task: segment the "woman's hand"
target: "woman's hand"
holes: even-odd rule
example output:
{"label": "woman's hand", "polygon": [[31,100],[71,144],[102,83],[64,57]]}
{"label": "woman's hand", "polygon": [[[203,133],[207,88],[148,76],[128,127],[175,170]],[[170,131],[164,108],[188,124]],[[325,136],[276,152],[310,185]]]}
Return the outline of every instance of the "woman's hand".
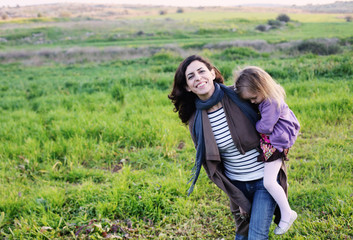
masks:
{"label": "woman's hand", "polygon": [[241,219],[247,219],[249,216],[249,214],[243,209],[239,206],[240,214]]}

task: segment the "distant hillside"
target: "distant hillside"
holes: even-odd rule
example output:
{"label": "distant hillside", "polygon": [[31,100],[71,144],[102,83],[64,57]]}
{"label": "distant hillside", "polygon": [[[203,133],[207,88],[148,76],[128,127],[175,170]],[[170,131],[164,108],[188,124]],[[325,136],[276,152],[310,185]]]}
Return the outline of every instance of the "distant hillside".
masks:
{"label": "distant hillside", "polygon": [[0,20],[8,20],[26,18],[57,18],[80,19],[85,19],[90,20],[94,19],[105,20],[110,20],[127,18],[139,16],[153,16],[172,13],[189,12],[193,12],[196,14],[203,11],[230,12],[265,12],[290,13],[308,12],[315,13],[334,13],[353,14],[353,1],[338,1],[332,4],[307,5],[303,6],[289,5],[257,4],[252,4],[224,7],[184,7],[162,6],[145,5],[113,4],[92,4],[70,3],[45,4],[41,5],[25,6],[8,7],[0,5]]}
{"label": "distant hillside", "polygon": [[346,13],[353,14],[353,1],[336,1],[335,3],[329,4],[323,4],[313,5],[311,4],[303,6],[293,6],[293,8],[300,9],[306,11],[308,11],[314,13]]}
{"label": "distant hillside", "polygon": [[244,6],[222,7],[182,7],[164,6],[142,5],[116,4],[92,4],[70,3],[45,4],[41,5],[23,6],[9,7],[1,6],[0,2],[0,20],[8,20],[22,18],[60,18],[83,19],[93,19],[110,20],[134,17],[137,16],[141,17],[144,16],[153,16],[172,13],[183,12],[195,12],[195,14],[207,10],[207,11],[226,12],[268,12],[270,7],[271,12],[285,13],[302,12],[303,10],[292,8],[291,6],[279,5],[261,5]]}

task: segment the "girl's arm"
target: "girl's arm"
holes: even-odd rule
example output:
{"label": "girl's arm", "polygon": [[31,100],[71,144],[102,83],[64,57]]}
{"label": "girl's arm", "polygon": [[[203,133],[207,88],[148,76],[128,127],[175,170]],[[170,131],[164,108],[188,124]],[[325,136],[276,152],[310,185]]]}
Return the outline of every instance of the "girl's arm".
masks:
{"label": "girl's arm", "polygon": [[256,130],[260,133],[266,134],[268,135],[272,133],[273,129],[279,118],[281,113],[281,108],[277,108],[277,102],[275,101],[270,102],[266,100],[259,105],[259,110],[261,114],[261,118],[256,124]]}

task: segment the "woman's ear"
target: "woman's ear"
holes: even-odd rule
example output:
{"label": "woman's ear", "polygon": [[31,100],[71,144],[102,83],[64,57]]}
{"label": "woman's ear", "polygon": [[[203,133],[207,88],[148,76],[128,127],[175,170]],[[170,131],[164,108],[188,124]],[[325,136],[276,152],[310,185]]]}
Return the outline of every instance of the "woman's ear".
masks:
{"label": "woman's ear", "polygon": [[215,79],[216,75],[215,70],[213,69],[210,71],[213,77],[213,81]]}
{"label": "woman's ear", "polygon": [[187,85],[185,85],[184,89],[185,87],[186,91],[191,92],[191,90],[189,86]]}

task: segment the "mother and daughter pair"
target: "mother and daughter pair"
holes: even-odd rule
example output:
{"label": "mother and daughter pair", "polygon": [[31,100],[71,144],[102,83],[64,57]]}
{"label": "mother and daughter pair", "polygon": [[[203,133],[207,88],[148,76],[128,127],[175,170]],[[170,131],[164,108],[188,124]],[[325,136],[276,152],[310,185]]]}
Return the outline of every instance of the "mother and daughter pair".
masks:
{"label": "mother and daughter pair", "polygon": [[230,207],[235,219],[236,227],[236,239],[246,239],[253,240],[268,239],[269,231],[273,215],[277,226],[273,232],[277,235],[285,234],[297,217],[297,213],[290,208],[287,198],[287,182],[285,161],[290,147],[295,143],[300,127],[298,120],[285,102],[285,90],[273,80],[271,76],[261,68],[252,66],[242,69],[236,76],[234,86],[227,86],[223,85],[224,80],[219,70],[206,59],[200,56],[192,55],[181,62],[175,74],[173,88],[169,96],[182,122],[188,125],[196,150],[195,164],[188,194],[192,192],[199,175],[202,165],[211,180],[228,195],[230,202]]}

